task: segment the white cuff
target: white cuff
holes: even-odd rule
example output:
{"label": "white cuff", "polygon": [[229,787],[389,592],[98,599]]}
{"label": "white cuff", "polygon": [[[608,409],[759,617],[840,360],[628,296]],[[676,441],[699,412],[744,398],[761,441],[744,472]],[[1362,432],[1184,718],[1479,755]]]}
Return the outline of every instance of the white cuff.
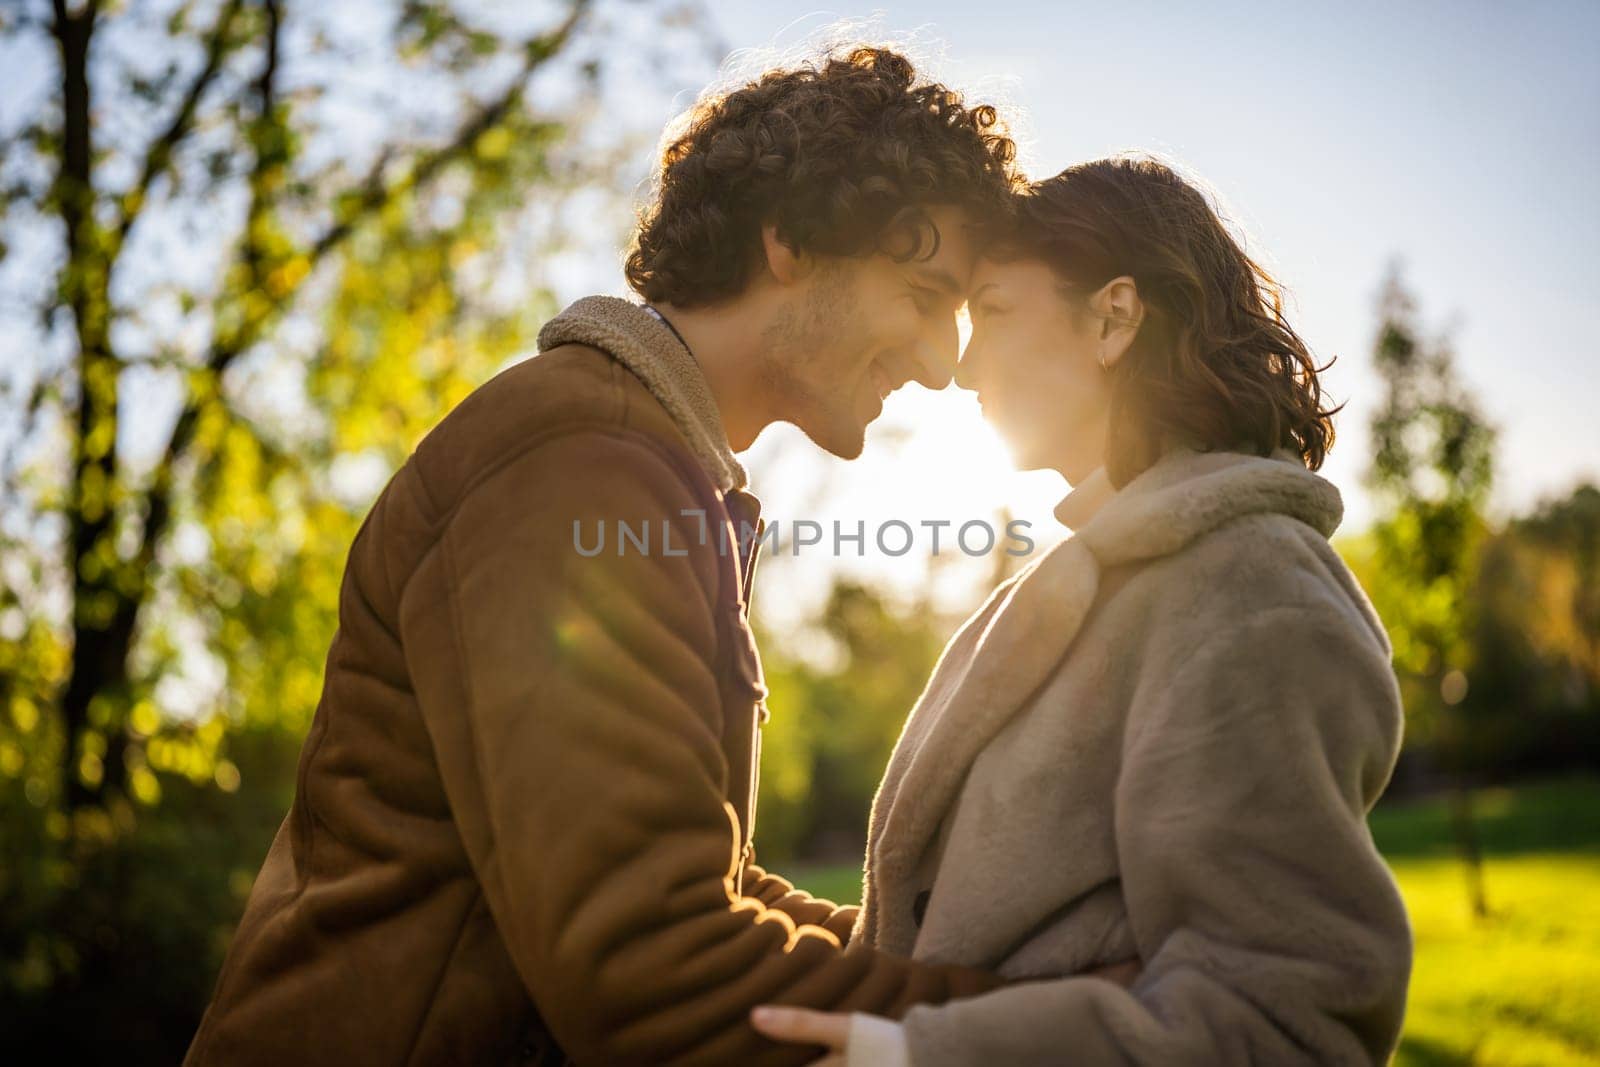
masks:
{"label": "white cuff", "polygon": [[846,1061],[846,1067],[909,1067],[910,1062],[908,1041],[900,1023],[887,1018],[858,1012],[851,1015]]}

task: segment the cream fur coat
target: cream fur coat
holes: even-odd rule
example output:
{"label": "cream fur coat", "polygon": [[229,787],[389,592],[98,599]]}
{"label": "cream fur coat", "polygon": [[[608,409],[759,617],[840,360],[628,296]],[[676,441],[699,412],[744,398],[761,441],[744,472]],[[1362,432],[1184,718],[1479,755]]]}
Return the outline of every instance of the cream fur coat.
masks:
{"label": "cream fur coat", "polygon": [[[1086,485],[1064,501],[1063,520],[1077,531],[998,589],[952,639],[905,727],[872,808],[863,904],[852,941],[923,960],[986,967],[1021,982],[983,996],[910,1011],[903,1020],[913,1065],[1363,1063],[1386,1061],[1398,1039],[1411,960],[1411,935],[1400,895],[1367,830],[1366,815],[1388,782],[1401,740],[1402,713],[1386,635],[1363,590],[1327,542],[1343,515],[1338,490],[1286,452],[1265,456],[1176,450],[1115,494]],[[1079,972],[1136,955],[1144,966],[1130,988]]]}

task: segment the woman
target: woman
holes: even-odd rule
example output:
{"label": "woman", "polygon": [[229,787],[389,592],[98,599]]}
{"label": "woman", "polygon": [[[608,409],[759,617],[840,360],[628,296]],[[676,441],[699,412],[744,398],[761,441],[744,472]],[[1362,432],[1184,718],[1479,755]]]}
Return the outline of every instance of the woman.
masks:
{"label": "woman", "polygon": [[1283,315],[1277,283],[1239,247],[1199,190],[1157,161],[1119,158],[1085,163],[1035,186],[1021,200],[1014,235],[979,267],[969,301],[974,333],[958,373],[1026,468],[1054,468],[1074,487],[1056,513],[1076,533],[1002,586],[953,638],[906,725],[872,808],[863,908],[852,941],[921,959],[991,968],[1015,983],[979,997],[909,1011],[902,1021],[762,1009],[753,1022],[772,1037],[828,1046],[852,1064],[1361,1063],[1386,1061],[1398,1039],[1411,957],[1410,928],[1392,877],[1374,847],[1364,819],[1388,781],[1401,739],[1402,715],[1386,634],[1357,582],[1327,542],[1343,514],[1338,490],[1315,474],[1334,438],[1313,358]]}

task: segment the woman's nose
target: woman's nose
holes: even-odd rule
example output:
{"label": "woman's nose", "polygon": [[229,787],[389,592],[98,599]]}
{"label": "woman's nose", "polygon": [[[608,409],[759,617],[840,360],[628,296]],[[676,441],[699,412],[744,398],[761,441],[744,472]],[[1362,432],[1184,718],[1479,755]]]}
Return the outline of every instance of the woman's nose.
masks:
{"label": "woman's nose", "polygon": [[954,380],[958,388],[970,391],[976,391],[979,387],[976,353],[976,346],[969,342],[955,369]]}

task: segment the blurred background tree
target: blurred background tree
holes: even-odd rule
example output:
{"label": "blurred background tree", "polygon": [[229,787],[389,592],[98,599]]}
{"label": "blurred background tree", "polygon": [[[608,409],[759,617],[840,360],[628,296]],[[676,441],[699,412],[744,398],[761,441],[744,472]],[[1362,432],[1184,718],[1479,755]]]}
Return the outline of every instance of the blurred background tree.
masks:
{"label": "blurred background tree", "polygon": [[1378,333],[1372,361],[1384,387],[1382,405],[1370,424],[1371,464],[1366,480],[1385,514],[1369,531],[1372,554],[1366,584],[1391,637],[1408,716],[1407,731],[1442,760],[1453,785],[1455,833],[1465,867],[1473,911],[1482,916],[1487,909],[1477,834],[1473,823],[1466,757],[1471,720],[1460,709],[1470,692],[1474,562],[1488,531],[1485,513],[1493,483],[1495,435],[1468,390],[1457,379],[1452,348],[1446,339],[1429,340],[1421,336],[1414,299],[1405,287],[1398,265],[1392,267],[1380,291]]}
{"label": "blurred background tree", "polygon": [[291,797],[296,750],[319,697],[344,556],[373,495],[442,413],[531,343],[553,303],[541,280],[542,259],[561,253],[577,216],[604,247],[620,244],[620,222],[599,227],[573,201],[625,197],[617,159],[638,150],[641,130],[595,121],[614,82],[608,57],[621,51],[629,86],[654,78],[673,50],[708,51],[693,9],[626,4],[610,10],[581,0],[491,18],[454,2],[293,6],[274,0],[122,4],[60,0],[4,10],[6,46],[45,50],[58,92],[0,147],[0,251],[48,265],[34,291],[19,294],[42,359],[4,374],[0,599],[0,993],[8,1038],[71,1058],[169,1061],[181,1058],[263,849]]}
{"label": "blurred background tree", "polygon": [[1461,709],[1471,719],[1462,760],[1479,777],[1511,778],[1600,765],[1600,488],[1581,484],[1568,497],[1547,501],[1529,515],[1514,518],[1489,538],[1477,563],[1472,635],[1472,687]]}

